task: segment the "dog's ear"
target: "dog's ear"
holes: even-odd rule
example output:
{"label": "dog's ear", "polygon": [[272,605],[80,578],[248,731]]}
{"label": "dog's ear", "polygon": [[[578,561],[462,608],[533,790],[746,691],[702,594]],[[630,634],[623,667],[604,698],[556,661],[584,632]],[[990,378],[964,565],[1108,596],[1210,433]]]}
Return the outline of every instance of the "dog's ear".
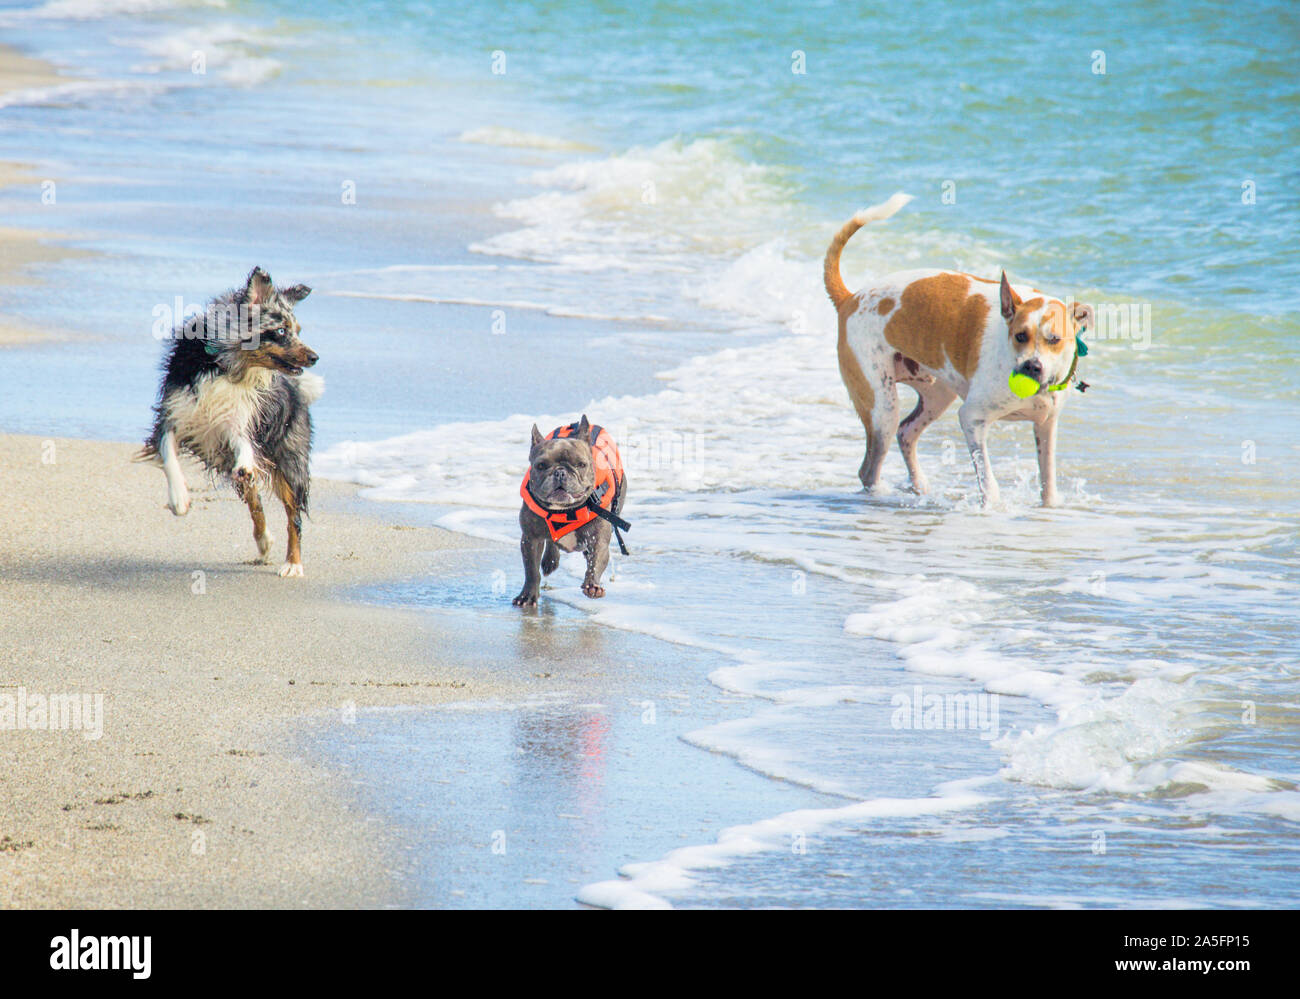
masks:
{"label": "dog's ear", "polygon": [[1009,284],[1005,271],[1001,275],[1000,289],[1001,311],[1004,320],[1010,323],[1022,301],[1016,294]]}
{"label": "dog's ear", "polygon": [[1093,307],[1083,303],[1074,303],[1072,311],[1073,317],[1080,327],[1089,329],[1093,328],[1095,319]]}
{"label": "dog's ear", "polygon": [[310,294],[312,289],[304,284],[297,284],[281,291],[281,296],[292,305],[296,305]]}
{"label": "dog's ear", "polygon": [[251,305],[260,305],[265,303],[272,293],[273,284],[270,276],[258,266],[253,268],[247,279],[245,301]]}
{"label": "dog's ear", "polygon": [[577,430],[576,437],[586,442],[590,435],[590,424],[586,415],[587,414],[583,414],[579,422]]}
{"label": "dog's ear", "polygon": [[542,443],[544,439],[539,430],[536,424],[533,424],[531,432],[531,448],[535,448]]}

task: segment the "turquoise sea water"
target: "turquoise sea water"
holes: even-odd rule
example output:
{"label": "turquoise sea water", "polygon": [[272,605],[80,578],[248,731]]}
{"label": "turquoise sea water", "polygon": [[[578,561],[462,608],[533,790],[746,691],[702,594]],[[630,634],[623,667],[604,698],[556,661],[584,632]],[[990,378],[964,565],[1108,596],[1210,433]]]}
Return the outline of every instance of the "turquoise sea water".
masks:
{"label": "turquoise sea water", "polygon": [[[0,290],[0,310],[83,337],[0,354],[0,428],[131,440],[144,432],[159,348],[148,333],[155,304],[207,298],[258,264],[317,289],[299,312],[329,390],[317,408],[317,472],[363,483],[371,500],[419,503],[424,517],[484,538],[485,554],[468,568],[363,596],[507,629],[518,568],[510,539],[527,428],[589,413],[616,433],[630,467],[634,554],[599,605],[581,600],[567,567],[552,592],[557,628],[617,627],[687,651],[647,657],[652,699],[716,697],[673,724],[673,752],[649,748],[639,697],[620,685],[600,689],[599,703],[537,707],[532,732],[598,731],[620,793],[589,798],[603,828],[598,862],[537,884],[492,883],[451,898],[433,876],[418,895],[428,904],[637,904],[653,897],[682,905],[1276,905],[1296,902],[1297,588],[1297,277],[1300,16],[1292,4],[1158,4],[1119,9],[1060,4],[510,4],[206,4],[65,0],[0,9],[3,37],[80,78],[0,106],[0,156],[58,181],[52,205],[34,182],[0,191],[5,223],[42,229],[94,252],[47,268],[43,284]],[[1016,278],[1124,311],[1131,324],[1098,332],[1084,375],[1095,388],[1070,400],[1061,429],[1062,510],[1037,510],[1032,448],[1021,427],[997,432],[992,449],[1006,508],[979,512],[954,415],[943,418],[920,445],[935,492],[923,501],[904,493],[901,461],[890,456],[882,498],[856,492],[861,435],[834,368],[833,320],[818,274],[827,238],[850,213],[902,189],[916,198],[900,215],[855,237],[843,264],[851,287],[891,269],[936,265]],[[521,725],[378,713],[321,751],[373,790],[372,807],[423,829],[445,785],[508,810],[519,795],[476,790],[483,762],[447,763],[436,747],[474,730],[508,758]],[[632,806],[636,779],[687,780],[694,758],[745,769],[710,809]],[[929,693],[1000,698],[996,740],[969,726],[903,726],[895,702]],[[579,796],[599,785],[578,741],[565,786]]]}

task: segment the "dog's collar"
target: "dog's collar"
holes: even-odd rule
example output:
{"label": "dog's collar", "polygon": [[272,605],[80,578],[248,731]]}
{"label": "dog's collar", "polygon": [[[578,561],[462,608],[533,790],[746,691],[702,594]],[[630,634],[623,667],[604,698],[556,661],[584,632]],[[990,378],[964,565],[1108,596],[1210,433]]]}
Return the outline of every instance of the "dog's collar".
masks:
{"label": "dog's collar", "polygon": [[[1061,391],[1069,387],[1074,380],[1079,358],[1088,355],[1088,346],[1081,336],[1086,331],[1086,327],[1081,327],[1076,334],[1076,349],[1070,369],[1066,377],[1060,384],[1045,386],[1047,391]],[[1089,387],[1088,383],[1080,381],[1077,386],[1080,392],[1084,392]]]}

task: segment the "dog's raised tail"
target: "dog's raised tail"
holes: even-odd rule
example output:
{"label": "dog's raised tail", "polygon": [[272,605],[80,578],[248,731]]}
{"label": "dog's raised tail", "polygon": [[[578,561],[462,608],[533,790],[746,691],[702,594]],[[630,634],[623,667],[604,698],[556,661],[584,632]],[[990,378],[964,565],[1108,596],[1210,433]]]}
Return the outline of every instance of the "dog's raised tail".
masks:
{"label": "dog's raised tail", "polygon": [[885,202],[857,212],[839,231],[830,243],[824,262],[824,280],[826,289],[837,310],[851,295],[841,276],[840,267],[840,258],[844,247],[849,240],[861,227],[870,222],[889,218],[910,201],[912,196],[898,191]]}

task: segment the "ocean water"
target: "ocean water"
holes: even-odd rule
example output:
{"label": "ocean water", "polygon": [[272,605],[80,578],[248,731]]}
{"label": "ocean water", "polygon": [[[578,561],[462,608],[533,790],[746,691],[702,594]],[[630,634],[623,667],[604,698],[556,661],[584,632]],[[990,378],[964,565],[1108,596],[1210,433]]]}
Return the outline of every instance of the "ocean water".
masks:
{"label": "ocean water", "polygon": [[[631,559],[617,556],[607,599],[586,601],[572,558],[542,597],[556,630],[600,628],[655,639],[642,697],[632,676],[573,701],[478,712],[379,713],[320,751],[356,775],[376,808],[419,828],[446,796],[473,801],[493,767],[441,751],[472,732],[510,760],[549,738],[576,740],[574,769],[519,768],[529,796],[620,788],[568,813],[598,813],[603,834],[537,833],[545,856],[591,852],[562,875],[523,863],[491,891],[450,896],[434,874],[419,874],[425,903],[729,906],[1282,906],[1300,896],[1296,509],[1300,375],[1290,360],[1300,327],[1289,305],[1297,280],[1300,13],[1290,4],[1154,4],[1126,10],[1069,5],[949,4],[517,4],[501,17],[478,5],[203,3],[61,0],[0,10],[6,38],[82,77],[0,107],[0,155],[60,178],[54,205],[32,185],[0,192],[6,216],[94,251],[51,267],[46,283],[7,290],[2,309],[77,332],[82,340],[5,352],[0,427],[134,439],[154,386],[153,305],[208,296],[258,263],[317,290],[298,312],[330,388],[318,408],[317,473],[363,484],[365,499],[482,539],[473,563],[359,597],[418,606],[459,627],[514,627],[518,492],[531,424],[547,429],[585,413],[614,432],[628,466]],[[916,197],[900,214],[855,236],[843,264],[851,288],[896,269],[935,265],[1026,280],[1125,316],[1096,333],[1059,433],[1062,509],[1040,510],[1030,431],[1004,423],[991,444],[1004,504],[981,510],[953,410],[920,443],[932,493],[916,498],[894,453],[880,495],[859,491],[862,435],[835,368],[834,317],[820,284],[824,246],[844,218],[898,190]],[[691,691],[664,749],[635,720],[674,691]],[[429,854],[478,850],[488,818],[465,812],[462,834],[420,841]],[[695,765],[700,802],[637,798],[636,780],[687,787]],[[603,784],[581,751],[595,731],[624,776]],[[485,797],[508,812],[527,794]]]}

